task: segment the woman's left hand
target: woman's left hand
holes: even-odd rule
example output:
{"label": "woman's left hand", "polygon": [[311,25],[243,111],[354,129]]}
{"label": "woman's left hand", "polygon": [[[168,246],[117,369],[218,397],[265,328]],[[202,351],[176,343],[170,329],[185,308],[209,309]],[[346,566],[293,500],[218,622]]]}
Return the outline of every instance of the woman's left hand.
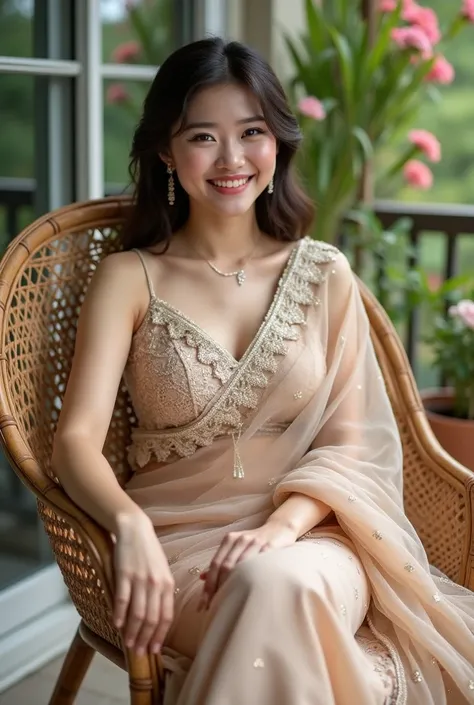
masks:
{"label": "woman's left hand", "polygon": [[266,524],[256,529],[229,533],[223,540],[209,567],[208,571],[201,574],[201,579],[204,580],[203,593],[201,599],[197,610],[208,609],[211,601],[218,589],[225,581],[234,567],[239,563],[260,553],[276,548],[281,548],[292,545],[298,538],[294,531],[287,526],[275,521]]}

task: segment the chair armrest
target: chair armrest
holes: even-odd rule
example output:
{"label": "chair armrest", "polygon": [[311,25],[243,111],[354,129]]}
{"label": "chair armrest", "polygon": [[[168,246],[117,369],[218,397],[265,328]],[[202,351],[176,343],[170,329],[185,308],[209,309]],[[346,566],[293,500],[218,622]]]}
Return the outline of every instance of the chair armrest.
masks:
{"label": "chair armrest", "polygon": [[431,429],[405,352],[396,332],[383,309],[365,287],[361,285],[367,312],[370,320],[372,338],[402,440],[404,457],[404,496],[406,513],[422,541],[431,563],[453,580],[466,587],[473,586],[474,578],[474,473],[455,460],[440,446]]}
{"label": "chair armrest", "polygon": [[76,505],[59,484],[45,473],[20,436],[16,425],[11,418],[4,416],[0,418],[1,439],[4,452],[11,466],[21,480],[36,496],[39,514],[51,544],[54,556],[77,611],[89,628],[97,634],[122,650],[121,636],[112,626],[112,609],[114,589],[113,554],[113,537]]}

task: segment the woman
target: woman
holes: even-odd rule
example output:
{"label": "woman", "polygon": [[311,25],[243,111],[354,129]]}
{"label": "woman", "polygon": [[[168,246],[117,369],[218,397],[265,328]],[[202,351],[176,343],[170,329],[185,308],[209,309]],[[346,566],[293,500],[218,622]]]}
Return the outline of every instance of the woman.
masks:
{"label": "woman", "polygon": [[[474,703],[474,595],[431,571],[423,547],[403,512],[401,442],[370,340],[368,324],[349,265],[334,247],[305,238],[313,212],[290,168],[301,134],[272,68],[242,44],[206,39],[177,50],[161,67],[149,91],[131,149],[136,201],[123,235],[124,251],[105,258],[94,277],[81,312],[74,362],[54,444],[53,465],[66,490],[77,503],[116,536],[117,598],[114,617],[128,647],[162,653],[167,672],[165,699],[166,705],[353,705]],[[138,421],[129,453],[134,473],[124,492],[101,452],[122,374],[128,386]]]}

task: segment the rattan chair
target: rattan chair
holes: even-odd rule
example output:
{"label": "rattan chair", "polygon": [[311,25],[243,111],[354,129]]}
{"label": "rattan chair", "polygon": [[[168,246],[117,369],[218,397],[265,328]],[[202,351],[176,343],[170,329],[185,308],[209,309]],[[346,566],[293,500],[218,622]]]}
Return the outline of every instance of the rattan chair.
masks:
{"label": "rattan chair", "polygon": [[[14,471],[37,497],[38,510],[81,623],[65,661],[49,705],[71,705],[96,650],[128,672],[132,705],[156,705],[161,700],[162,668],[160,659],[151,655],[137,656],[125,648],[120,635],[111,624],[111,607],[114,590],[111,537],[67,496],[52,474],[50,464],[52,441],[73,354],[76,322],[86,288],[99,261],[118,247],[118,234],[130,203],[129,197],[117,197],[64,207],[37,220],[11,243],[0,265],[0,318],[1,336],[0,425],[3,447]],[[404,480],[406,511],[421,537],[431,562],[454,580],[474,590],[474,475],[443,452],[430,431],[404,350],[387,316],[362,283],[361,290],[371,323],[373,338],[404,444]],[[120,389],[104,451],[121,482],[128,476],[126,453],[130,429],[135,420],[127,391]]]}

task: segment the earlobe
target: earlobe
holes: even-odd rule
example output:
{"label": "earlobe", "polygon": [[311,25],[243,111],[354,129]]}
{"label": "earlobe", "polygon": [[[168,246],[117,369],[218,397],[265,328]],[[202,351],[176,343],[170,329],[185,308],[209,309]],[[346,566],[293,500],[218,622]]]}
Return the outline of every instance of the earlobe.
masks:
{"label": "earlobe", "polygon": [[175,168],[172,160],[171,155],[160,151],[159,156],[160,158],[167,167]]}

